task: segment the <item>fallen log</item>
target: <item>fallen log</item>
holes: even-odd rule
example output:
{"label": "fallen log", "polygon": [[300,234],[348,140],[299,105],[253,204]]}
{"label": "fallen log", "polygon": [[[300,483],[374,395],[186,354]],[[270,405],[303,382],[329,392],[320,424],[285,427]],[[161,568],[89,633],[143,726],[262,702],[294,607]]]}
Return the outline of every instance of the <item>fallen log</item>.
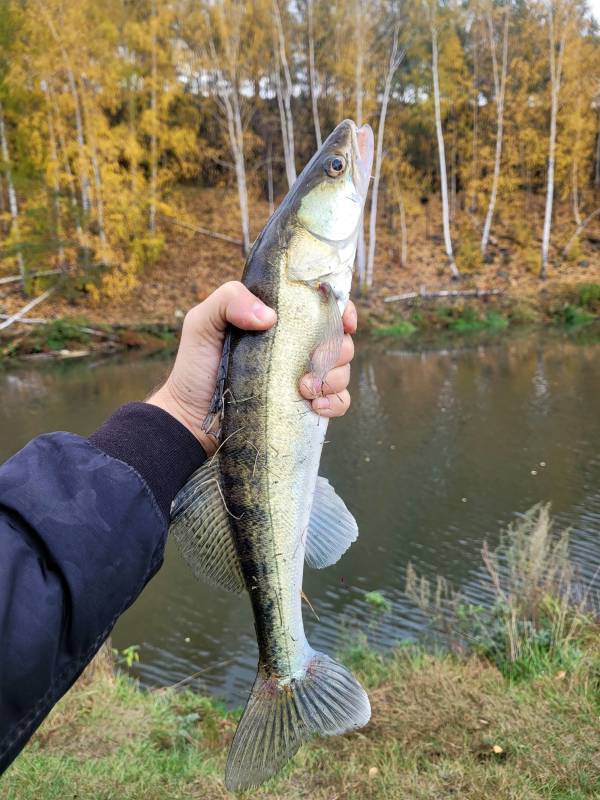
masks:
{"label": "fallen log", "polygon": [[164,215],[160,215],[163,220],[169,223],[177,226],[208,237],[224,241],[243,248],[243,242],[227,235],[207,229],[189,224]]}
{"label": "fallen log", "polygon": [[[84,326],[78,326],[80,331],[87,334],[112,341],[118,341],[118,336],[108,332]],[[38,325],[45,325],[54,322],[55,320],[44,318],[20,318],[13,324]],[[9,319],[9,315],[4,314],[0,314],[0,321]]]}
{"label": "fallen log", "polygon": [[428,292],[423,288],[420,290],[394,295],[384,298],[384,302],[388,303],[393,302],[401,302],[416,299],[429,299],[446,298],[469,297],[480,297],[495,296],[503,294],[503,290],[499,289],[480,289],[458,290],[445,290]]}
{"label": "fallen log", "polygon": [[572,245],[593,219],[600,215],[600,208],[598,208],[589,215],[584,220],[579,222],[574,233],[564,247],[562,252],[564,257],[567,257]]}
{"label": "fallen log", "polygon": [[[38,277],[43,277],[55,275],[59,275],[64,274],[64,270],[58,269],[53,270],[48,270],[31,273],[26,276],[27,279]],[[5,285],[10,283],[22,281],[22,275],[14,275],[0,278],[0,285]]]}
{"label": "fallen log", "polygon": [[54,291],[56,287],[52,287],[37,297],[30,301],[18,311],[13,314],[8,316],[4,321],[0,322],[0,330],[5,329],[25,316],[28,312],[48,298]]}

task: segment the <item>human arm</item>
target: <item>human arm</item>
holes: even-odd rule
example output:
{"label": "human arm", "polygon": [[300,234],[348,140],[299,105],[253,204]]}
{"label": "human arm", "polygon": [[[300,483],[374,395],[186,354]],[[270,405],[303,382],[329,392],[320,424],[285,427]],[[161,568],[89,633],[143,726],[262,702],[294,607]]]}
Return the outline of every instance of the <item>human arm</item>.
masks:
{"label": "human arm", "polygon": [[[226,284],[188,314],[175,366],[168,381],[144,403],[131,403],[119,409],[88,440],[70,433],[53,433],[36,438],[0,468],[0,773],[8,766],[57,700],[67,691],[94,655],[123,611],[133,602],[162,563],[170,506],[175,494],[217,445],[201,433],[201,423],[212,395],[226,323],[260,331],[274,324],[274,315],[255,315],[256,299],[240,284]],[[321,412],[334,417],[347,409],[346,389],[349,367],[341,363],[329,376],[324,392],[336,392],[332,406]],[[351,341],[346,338],[340,360],[351,358]],[[344,320],[348,333],[355,328],[352,308]],[[172,381],[177,379],[176,387],[186,389],[181,398],[171,394]],[[299,390],[309,396],[304,379]]]}

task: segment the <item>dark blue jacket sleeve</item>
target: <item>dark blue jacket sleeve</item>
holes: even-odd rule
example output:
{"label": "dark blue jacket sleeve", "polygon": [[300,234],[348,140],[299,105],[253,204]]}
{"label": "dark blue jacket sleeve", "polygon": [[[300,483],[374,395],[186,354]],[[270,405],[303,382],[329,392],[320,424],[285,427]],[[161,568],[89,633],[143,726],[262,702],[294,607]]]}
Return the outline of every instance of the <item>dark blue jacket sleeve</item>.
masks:
{"label": "dark blue jacket sleeve", "polygon": [[88,440],[66,432],[39,436],[0,468],[0,773],[8,766],[57,700],[67,691],[102,644],[120,615],[130,605],[162,563],[170,503],[187,478],[206,456],[193,436],[167,413],[142,403],[124,406]]}

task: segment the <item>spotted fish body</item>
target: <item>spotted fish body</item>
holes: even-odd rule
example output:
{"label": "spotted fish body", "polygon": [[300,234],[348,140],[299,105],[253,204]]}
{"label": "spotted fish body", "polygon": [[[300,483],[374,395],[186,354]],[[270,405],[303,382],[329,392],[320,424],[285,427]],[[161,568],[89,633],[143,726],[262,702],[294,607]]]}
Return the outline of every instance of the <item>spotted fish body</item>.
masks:
{"label": "spotted fish body", "polygon": [[297,393],[300,378],[310,369],[315,379],[324,380],[338,358],[343,337],[342,313],[348,300],[356,245],[372,158],[372,134],[366,126],[359,130],[349,119],[336,128],[299,177],[287,197],[266,226],[250,253],[242,280],[249,289],[277,312],[277,324],[267,332],[231,331],[223,365],[221,444],[211,465],[199,471],[177,497],[172,512],[172,530],[194,572],[235,591],[247,589],[253,609],[259,652],[258,675],[229,754],[225,782],[234,791],[256,786],[269,779],[312,734],[331,735],[361,727],[369,720],[370,706],[364,690],[340,664],[311,648],[304,633],[301,605],[302,577],[305,558],[310,566],[321,567],[334,563],[358,536],[356,522],[326,480],[317,476],[327,425]]}

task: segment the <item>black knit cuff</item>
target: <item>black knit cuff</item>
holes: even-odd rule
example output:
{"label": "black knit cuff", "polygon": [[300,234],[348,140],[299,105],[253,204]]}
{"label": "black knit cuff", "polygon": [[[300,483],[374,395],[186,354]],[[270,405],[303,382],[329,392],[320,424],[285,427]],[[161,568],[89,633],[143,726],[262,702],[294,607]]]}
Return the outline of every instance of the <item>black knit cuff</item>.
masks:
{"label": "black knit cuff", "polygon": [[192,473],[205,462],[207,457],[202,447],[190,431],[171,415],[157,406],[141,402],[133,402],[122,406],[112,415],[89,438],[90,443],[107,454],[132,466],[145,481],[153,493],[164,516],[168,520],[172,501]]}

